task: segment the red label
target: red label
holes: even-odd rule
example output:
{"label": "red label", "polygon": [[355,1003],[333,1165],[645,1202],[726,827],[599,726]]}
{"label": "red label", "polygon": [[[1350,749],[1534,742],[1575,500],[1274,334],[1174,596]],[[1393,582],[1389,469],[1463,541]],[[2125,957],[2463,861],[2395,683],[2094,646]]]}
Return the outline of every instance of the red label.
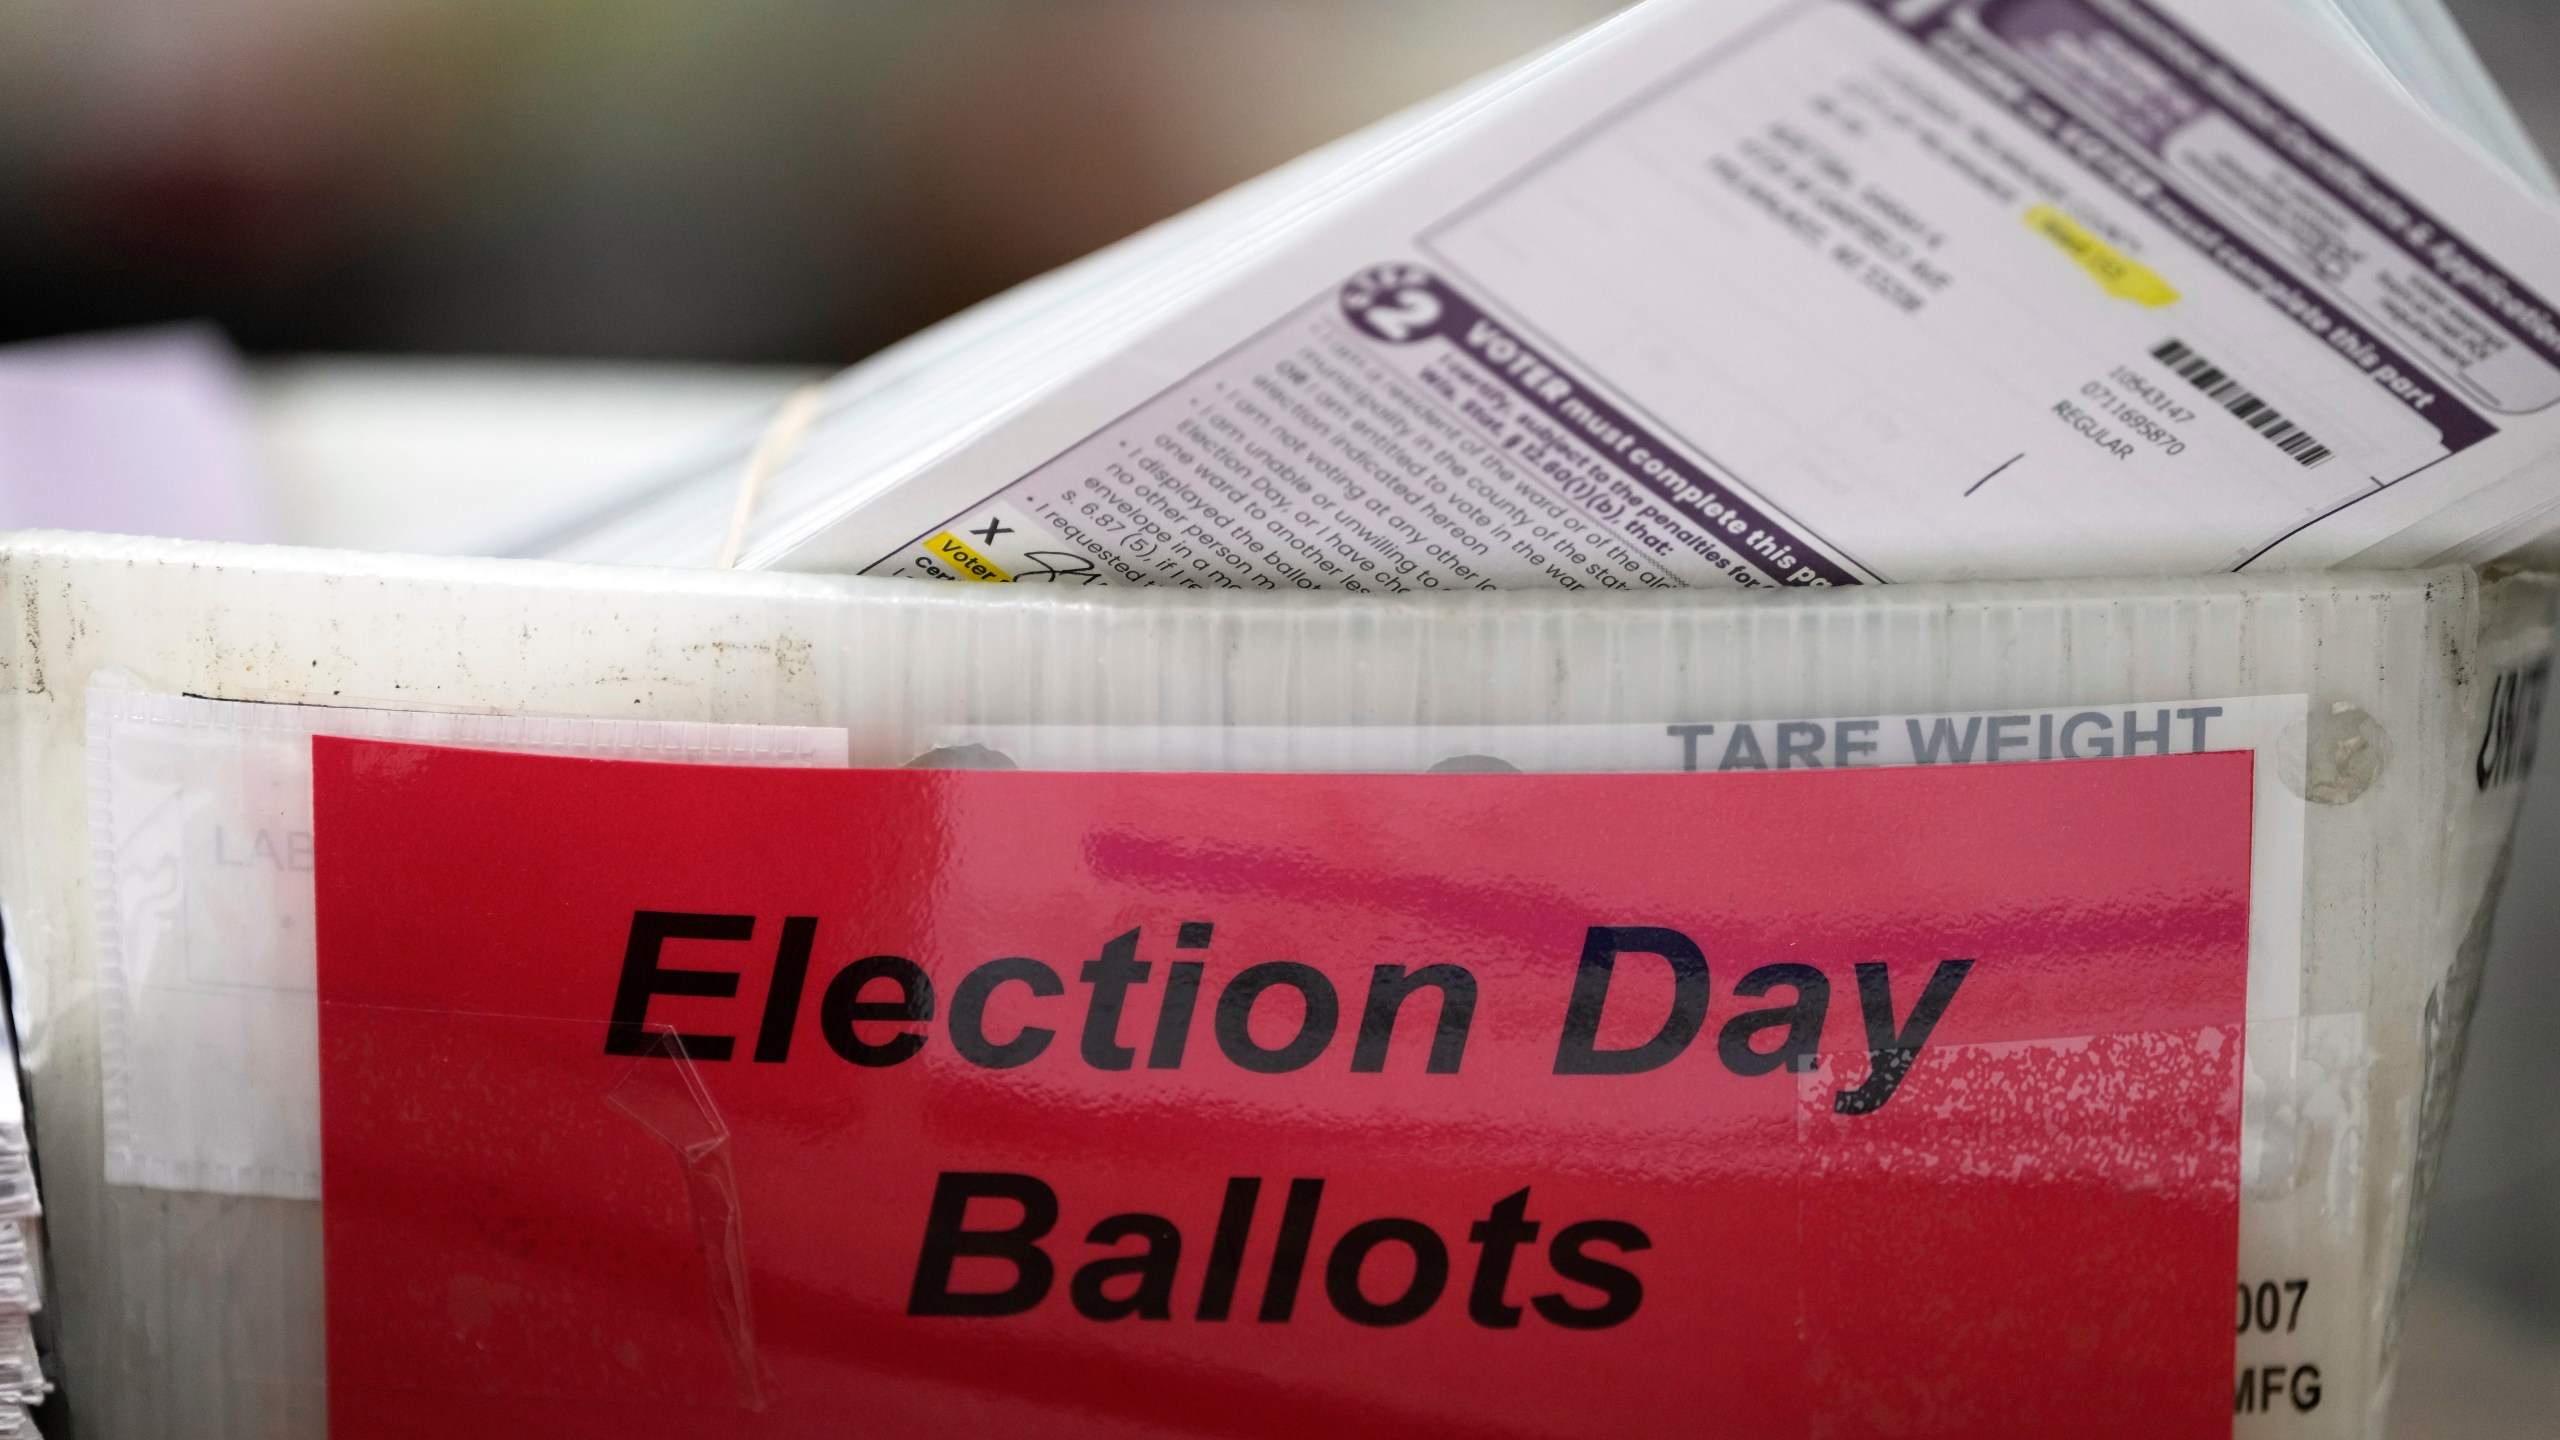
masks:
{"label": "red label", "polygon": [[2249,880],[2250,755],[1768,775],[1198,775],[728,769],[538,757],[315,740],[330,1399],[332,1435],[749,1436],[2227,1436]]}

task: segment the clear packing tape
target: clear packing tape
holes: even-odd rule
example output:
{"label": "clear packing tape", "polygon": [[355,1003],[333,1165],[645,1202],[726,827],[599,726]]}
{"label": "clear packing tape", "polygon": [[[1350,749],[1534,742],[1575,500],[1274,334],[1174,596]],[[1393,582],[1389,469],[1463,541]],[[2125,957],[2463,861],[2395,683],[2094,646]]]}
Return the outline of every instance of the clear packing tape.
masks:
{"label": "clear packing tape", "polygon": [[[2166,736],[2209,710],[2258,758],[2256,890],[2241,1153],[2238,1434],[2379,1436],[2397,1314],[2444,1125],[2552,639],[2548,581],[2454,569],[2414,573],[1911,587],[1786,595],[1498,595],[1396,602],[1115,591],[1060,601],[1004,590],[829,578],[400,559],[24,533],[0,550],[13,624],[0,652],[12,762],[0,872],[40,1133],[63,1369],[83,1434],[110,1437],[318,1436],[326,1429],[322,1208],[308,1182],[315,1135],[279,1050],[310,1044],[308,993],[249,1019],[157,982],[188,973],[168,935],[226,936],[243,947],[224,964],[289,966],[295,951],[247,943],[295,913],[294,786],[308,782],[299,737],[316,733],[730,763],[1153,770],[1714,769],[1738,730],[1843,726],[1809,717],[1894,717],[1872,734],[1960,735],[1978,721],[2025,748],[2085,714]],[[683,1109],[641,1095],[624,1106],[733,1205],[724,1152],[647,1118]],[[210,1102],[191,1093],[186,1046],[275,1080]],[[156,875],[206,903],[249,907],[189,931],[185,907],[115,892]],[[759,1382],[739,1289],[724,1323],[716,1284],[701,1324],[733,1336],[742,1385]],[[215,858],[271,860],[248,887],[225,884]],[[271,816],[273,834],[211,834],[223,815]],[[197,820],[156,821],[147,782]],[[162,944],[136,950],[135,917],[157,914]]]}

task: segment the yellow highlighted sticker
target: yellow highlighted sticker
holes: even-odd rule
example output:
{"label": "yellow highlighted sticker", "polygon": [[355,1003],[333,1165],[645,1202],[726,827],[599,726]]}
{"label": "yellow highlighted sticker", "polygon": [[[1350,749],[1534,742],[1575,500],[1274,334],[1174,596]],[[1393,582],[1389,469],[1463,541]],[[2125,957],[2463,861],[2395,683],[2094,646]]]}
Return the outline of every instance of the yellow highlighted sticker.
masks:
{"label": "yellow highlighted sticker", "polygon": [[926,549],[935,561],[954,570],[961,579],[993,583],[1011,582],[1013,578],[1008,572],[974,550],[964,540],[946,530],[926,541]]}
{"label": "yellow highlighted sticker", "polygon": [[2114,248],[2053,205],[2039,204],[2026,212],[2026,223],[2073,259],[2110,294],[2152,308],[2167,306],[2179,299],[2179,293],[2157,273]]}

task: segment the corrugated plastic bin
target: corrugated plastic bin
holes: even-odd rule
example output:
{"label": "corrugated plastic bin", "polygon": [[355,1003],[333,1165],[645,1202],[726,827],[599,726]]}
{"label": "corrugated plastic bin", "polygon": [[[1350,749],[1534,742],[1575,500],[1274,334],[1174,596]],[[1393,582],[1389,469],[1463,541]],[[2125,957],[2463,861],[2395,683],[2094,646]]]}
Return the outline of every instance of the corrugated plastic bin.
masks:
{"label": "corrugated plastic bin", "polygon": [[[424,735],[599,753],[613,738],[488,720],[479,732],[410,731],[357,710],[834,729],[841,751],[730,751],[709,729],[677,736],[678,758],[892,767],[994,751],[1027,768],[1340,768],[1354,751],[1421,768],[1482,754],[1525,768],[1683,769],[1679,725],[1845,716],[1944,716],[2257,707],[2260,906],[2253,949],[2240,1181],[2239,1434],[2380,1435],[2397,1317],[2447,1116],[2552,636],[2549,581],[2470,570],[1899,587],[1788,594],[1493,595],[1401,601],[1117,592],[1053,599],[997,587],[419,559],[21,533],[0,546],[10,621],[0,651],[8,766],[0,884],[42,1145],[65,1385],[82,1436],[315,1437],[326,1429],[322,1202],[252,1177],[211,1182],[108,1153],[145,1124],[102,1072],[102,1029],[146,1025],[151,997],[112,969],[94,876],[120,876],[122,833],[92,829],[100,766],[118,765],[119,723],[215,724],[183,697],[333,708],[288,731]],[[2288,1324],[2252,1324],[2261,1283],[2276,1283]],[[1653,737],[1659,753],[1612,758],[1629,737]],[[2309,1365],[2317,1404],[2298,1404]]]}

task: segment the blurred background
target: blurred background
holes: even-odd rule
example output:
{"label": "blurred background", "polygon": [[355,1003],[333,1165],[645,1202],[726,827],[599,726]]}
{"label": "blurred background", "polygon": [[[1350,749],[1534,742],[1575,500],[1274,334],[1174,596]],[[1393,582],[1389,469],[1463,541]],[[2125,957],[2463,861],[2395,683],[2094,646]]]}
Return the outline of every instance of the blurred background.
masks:
{"label": "blurred background", "polygon": [[[1617,8],[1609,0],[11,0],[0,6],[0,343],[197,319],[213,325],[180,345],[220,358],[224,339],[254,360],[233,393],[196,396],[198,421],[236,403],[258,418],[258,449],[235,466],[273,479],[211,531],[386,548],[463,549],[630,472],[708,429],[760,413],[788,387]],[[2560,772],[2535,781],[2407,1340],[2398,1435],[2560,1435]],[[2560,0],[2455,0],[2453,8],[2547,152],[2560,153]],[[66,414],[58,393],[16,413],[0,362],[0,435]],[[457,525],[473,504],[499,518]]]}
{"label": "blurred background", "polygon": [[[201,318],[262,363],[240,397],[195,396],[199,426],[254,405],[265,451],[221,536],[388,549],[504,551],[787,388],[1608,13],[1620,0],[10,0],[0,6],[0,342]],[[32,497],[37,521],[110,528]]]}
{"label": "blurred background", "polygon": [[1608,12],[1603,0],[335,0],[11,0],[0,20],[0,339],[205,315],[251,352],[413,352],[844,364],[966,303],[1072,258],[1293,155]]}

